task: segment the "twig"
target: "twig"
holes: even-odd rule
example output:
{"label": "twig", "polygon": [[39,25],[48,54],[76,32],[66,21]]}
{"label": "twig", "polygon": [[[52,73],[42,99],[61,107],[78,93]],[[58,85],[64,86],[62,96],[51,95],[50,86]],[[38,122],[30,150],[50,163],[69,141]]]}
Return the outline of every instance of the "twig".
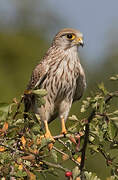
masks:
{"label": "twig", "polygon": [[103,156],[106,160],[107,162],[109,160],[108,157],[103,150],[99,147],[99,148],[96,149],[103,155]]}
{"label": "twig", "polygon": [[69,169],[65,168],[59,164],[55,164],[44,160],[42,160],[42,162],[49,166],[63,170],[64,172],[67,171],[71,171]]}
{"label": "twig", "polygon": [[24,151],[18,150],[17,149],[12,147],[12,148],[7,145],[3,144],[5,143],[0,143],[0,146],[2,146],[11,151],[12,152],[16,152],[17,153],[18,152],[24,154]]}
{"label": "twig", "polygon": [[68,135],[66,134],[67,135],[63,134],[59,134],[61,135],[54,136],[52,137],[56,140],[58,140],[60,138],[64,138]]}
{"label": "twig", "polygon": [[53,146],[53,149],[63,155],[69,156],[69,159],[73,161],[76,165],[80,166],[80,163],[73,158],[73,157],[68,155],[68,154],[65,153]]}
{"label": "twig", "polygon": [[16,111],[13,117],[14,120],[15,118],[19,112],[20,107],[22,102],[23,102],[24,98],[24,96],[22,96],[20,102],[18,103]]}
{"label": "twig", "polygon": [[69,155],[65,153],[54,146],[53,145],[53,149],[63,155]]}
{"label": "twig", "polygon": [[60,139],[58,139],[58,142],[62,144],[65,148],[67,148],[68,151],[72,154],[71,150],[70,150],[66,144]]}
{"label": "twig", "polygon": [[114,91],[116,92],[111,93],[107,96],[105,100],[105,104],[106,104],[114,97],[118,97],[118,91]]}
{"label": "twig", "polygon": [[64,145],[64,147],[68,148],[66,144],[60,139],[58,139],[58,142]]}
{"label": "twig", "polygon": [[84,144],[83,145],[81,158],[80,169],[82,171],[84,166],[85,160],[85,155],[88,141],[89,137],[89,124],[91,120],[92,120],[94,116],[96,111],[94,110],[93,110],[88,118],[88,121],[85,127],[85,133]]}

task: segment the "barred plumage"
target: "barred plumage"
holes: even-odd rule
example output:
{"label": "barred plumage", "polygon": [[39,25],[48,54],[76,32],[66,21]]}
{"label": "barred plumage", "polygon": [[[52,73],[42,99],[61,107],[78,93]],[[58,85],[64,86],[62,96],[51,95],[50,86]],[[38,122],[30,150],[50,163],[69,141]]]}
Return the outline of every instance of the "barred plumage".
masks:
{"label": "barred plumage", "polygon": [[45,98],[46,103],[40,107],[37,106],[37,103],[35,103],[36,99],[33,95],[25,95],[25,100],[24,98],[25,106],[25,111],[29,111],[30,110],[34,112],[35,114],[39,114],[41,119],[44,123],[46,128],[46,137],[51,136],[51,135],[48,128],[47,123],[48,122],[52,120],[58,116],[60,117],[62,125],[62,133],[66,133],[66,130],[64,122],[65,122],[67,118],[72,104],[75,100],[79,100],[82,96],[86,85],[85,75],[78,56],[78,52],[77,50],[79,45],[83,45],[83,39],[82,35],[79,31],[72,29],[63,29],[56,35],[53,41],[52,45],[48,50],[46,54],[39,64],[37,65],[32,74],[32,76],[27,88],[27,89],[31,89],[35,87],[39,88],[43,88],[47,90],[48,94]]}

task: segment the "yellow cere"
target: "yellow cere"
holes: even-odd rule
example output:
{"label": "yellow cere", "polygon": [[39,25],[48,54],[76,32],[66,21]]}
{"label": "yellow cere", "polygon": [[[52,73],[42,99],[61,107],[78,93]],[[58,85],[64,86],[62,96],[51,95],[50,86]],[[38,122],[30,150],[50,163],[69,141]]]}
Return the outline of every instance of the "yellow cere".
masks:
{"label": "yellow cere", "polygon": [[83,40],[82,36],[81,38],[80,36],[77,40],[78,42],[82,42]]}

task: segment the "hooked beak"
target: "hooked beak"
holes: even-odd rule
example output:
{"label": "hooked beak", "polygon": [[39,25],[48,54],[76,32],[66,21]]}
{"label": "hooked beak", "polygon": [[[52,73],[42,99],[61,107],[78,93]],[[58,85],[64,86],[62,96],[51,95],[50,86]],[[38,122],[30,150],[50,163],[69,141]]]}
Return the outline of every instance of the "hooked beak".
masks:
{"label": "hooked beak", "polygon": [[84,38],[80,37],[76,39],[76,43],[83,47],[84,45],[83,39]]}

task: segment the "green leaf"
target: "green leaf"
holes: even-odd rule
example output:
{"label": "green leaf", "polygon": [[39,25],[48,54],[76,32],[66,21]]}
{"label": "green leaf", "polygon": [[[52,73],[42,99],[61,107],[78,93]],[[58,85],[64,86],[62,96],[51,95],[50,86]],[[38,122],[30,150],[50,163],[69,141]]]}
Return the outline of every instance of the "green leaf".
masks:
{"label": "green leaf", "polygon": [[95,173],[85,171],[84,173],[86,178],[86,180],[99,180],[101,179],[97,177]]}
{"label": "green leaf", "polygon": [[47,95],[47,91],[44,89],[38,89],[36,90],[32,90],[32,93],[36,95],[40,95],[42,97]]}
{"label": "green leaf", "polygon": [[72,170],[73,180],[77,179],[75,178],[80,175],[80,171],[78,166],[77,166]]}
{"label": "green leaf", "polygon": [[23,163],[27,166],[30,167],[31,166],[31,162],[26,160],[25,159]]}
{"label": "green leaf", "polygon": [[33,132],[38,133],[40,132],[40,128],[41,128],[39,124],[35,124],[32,128]]}
{"label": "green leaf", "polygon": [[57,163],[57,152],[56,151],[52,149],[50,152],[51,154],[51,156],[55,163]]}
{"label": "green leaf", "polygon": [[6,120],[9,110],[10,105],[6,103],[0,103],[0,114],[1,120]]}
{"label": "green leaf", "polygon": [[50,168],[46,171],[49,173],[57,177],[59,177],[58,171],[57,173],[54,168]]}
{"label": "green leaf", "polygon": [[117,180],[115,176],[110,176],[112,177],[107,178],[107,180]]}
{"label": "green leaf", "polygon": [[118,149],[118,143],[117,142],[115,143],[116,142],[111,142],[110,147],[110,149]]}
{"label": "green leaf", "polygon": [[45,104],[45,99],[44,98],[40,98],[40,104],[43,105]]}
{"label": "green leaf", "polygon": [[10,127],[10,129],[7,134],[8,137],[10,138],[14,138],[18,135],[17,130],[18,132],[18,128],[13,126],[14,127]]}
{"label": "green leaf", "polygon": [[45,104],[45,99],[42,97],[37,97],[36,102],[39,107],[40,107],[40,106]]}
{"label": "green leaf", "polygon": [[71,115],[73,116],[68,117],[69,120],[78,121],[78,117],[77,119],[76,115]]}
{"label": "green leaf", "polygon": [[41,149],[49,143],[51,142],[51,139],[46,138],[42,138],[41,140],[41,144],[40,149]]}
{"label": "green leaf", "polygon": [[109,94],[108,93],[108,92],[105,87],[103,83],[103,82],[99,84],[98,87],[103,93],[105,95]]}
{"label": "green leaf", "polygon": [[101,99],[99,105],[100,113],[102,114],[104,111],[104,107],[105,103],[103,99]]}
{"label": "green leaf", "polygon": [[113,120],[111,121],[118,121],[118,117],[113,117],[109,119]]}
{"label": "green leaf", "polygon": [[14,124],[15,125],[19,125],[24,124],[24,119],[17,119]]}
{"label": "green leaf", "polygon": [[110,77],[110,80],[114,81],[118,80],[118,73],[117,75]]}
{"label": "green leaf", "polygon": [[92,141],[90,142],[94,141],[95,138],[93,136],[89,136],[89,141]]}
{"label": "green leaf", "polygon": [[27,173],[24,171],[18,170],[15,174],[15,176],[19,177],[23,177],[27,176]]}
{"label": "green leaf", "polygon": [[6,180],[6,178],[4,177],[2,177],[1,180]]}
{"label": "green leaf", "polygon": [[82,105],[80,111],[82,113],[84,113],[86,110],[84,105]]}
{"label": "green leaf", "polygon": [[108,126],[108,134],[110,139],[113,140],[114,139],[116,135],[117,129],[113,122],[111,121],[109,121]]}
{"label": "green leaf", "polygon": [[65,143],[68,148],[71,148],[72,144],[73,143],[69,140],[68,139]]}
{"label": "green leaf", "polygon": [[111,114],[118,115],[118,110],[117,110],[113,112],[113,113]]}
{"label": "green leaf", "polygon": [[89,145],[90,149],[94,151],[95,152],[100,152],[98,150],[99,146],[97,145]]}

